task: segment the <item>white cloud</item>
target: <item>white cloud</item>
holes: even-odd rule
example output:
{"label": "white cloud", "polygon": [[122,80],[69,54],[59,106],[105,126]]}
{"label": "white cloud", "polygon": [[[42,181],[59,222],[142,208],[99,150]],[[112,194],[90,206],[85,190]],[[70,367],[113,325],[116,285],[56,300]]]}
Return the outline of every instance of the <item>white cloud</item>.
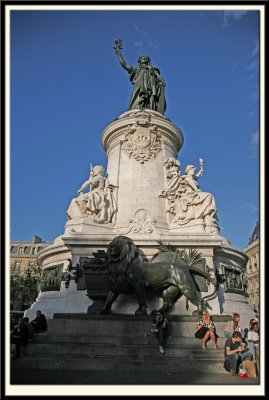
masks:
{"label": "white cloud", "polygon": [[234,11],[228,10],[224,11],[223,12],[223,19],[224,19],[223,23],[223,27],[226,27],[228,24],[230,20],[238,21],[239,20],[245,15],[247,14],[247,11],[241,10],[236,10]]}
{"label": "white cloud", "polygon": [[135,25],[133,25],[133,28],[136,32],[138,36],[138,39],[133,42],[134,46],[138,48],[138,49],[141,53],[147,51],[148,49],[153,50],[157,50],[160,48],[159,47],[152,39],[147,32],[141,30],[139,26]]}
{"label": "white cloud", "polygon": [[258,130],[256,131],[252,134],[249,136],[251,136],[251,140],[250,143],[253,144],[258,144],[259,142],[259,132]]}
{"label": "white cloud", "polygon": [[140,33],[140,29],[137,25],[133,25],[133,27],[136,31]]}
{"label": "white cloud", "polygon": [[252,71],[258,72],[258,59],[256,59],[252,61],[246,68],[247,70]]}
{"label": "white cloud", "polygon": [[253,110],[252,110],[246,115],[250,118],[253,117],[255,115],[255,111]]}
{"label": "white cloud", "polygon": [[259,44],[258,40],[255,40],[254,43],[254,47],[251,54],[252,57],[256,55],[258,55],[259,51]]}
{"label": "white cloud", "polygon": [[250,61],[246,68],[250,73],[248,77],[249,80],[257,79],[257,75],[259,72],[259,56],[258,58],[259,50],[259,41],[257,40],[254,41],[254,46],[252,50],[249,59],[250,57]]}
{"label": "white cloud", "polygon": [[259,130],[256,131],[250,135],[250,158],[258,158],[258,154],[259,140]]}
{"label": "white cloud", "polygon": [[250,203],[244,203],[244,205],[250,213],[255,213],[259,211],[259,208],[258,208],[252,204]]}
{"label": "white cloud", "polygon": [[248,97],[252,100],[256,102],[258,99],[259,98],[258,89],[255,89]]}
{"label": "white cloud", "polygon": [[141,53],[143,50],[143,45],[142,41],[135,41],[133,42],[134,46],[134,47],[138,48],[138,49]]}

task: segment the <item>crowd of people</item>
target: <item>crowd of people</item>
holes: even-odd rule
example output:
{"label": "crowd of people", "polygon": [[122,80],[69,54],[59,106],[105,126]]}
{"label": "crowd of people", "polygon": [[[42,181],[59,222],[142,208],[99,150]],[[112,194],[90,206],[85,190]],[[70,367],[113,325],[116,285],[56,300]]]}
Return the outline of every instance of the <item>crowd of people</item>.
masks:
{"label": "crowd of people", "polygon": [[[259,346],[260,342],[259,335],[259,320],[256,318],[250,320],[248,328],[242,329],[239,324],[240,322],[240,314],[234,313],[228,330],[223,332],[226,339],[224,346],[224,369],[228,372],[235,376],[239,376],[240,367],[242,367],[244,360],[251,360],[255,362],[258,370],[259,358]],[[21,357],[21,347],[25,345],[32,340],[33,335],[47,330],[47,321],[45,316],[39,309],[36,313],[36,318],[30,322],[28,317],[20,318],[17,324],[11,332],[11,342],[15,347],[15,353],[13,356],[14,359]],[[214,350],[218,350],[217,340],[218,336],[214,322],[208,311],[203,311],[199,320],[196,325],[196,329],[194,333],[195,337],[202,340],[202,349],[206,351],[208,341],[212,340]],[[168,320],[166,316],[159,311],[154,311],[153,325],[151,331],[158,339],[159,350],[161,354],[165,354],[164,348],[167,343],[167,338],[171,338]]]}
{"label": "crowd of people", "polygon": [[29,341],[31,341],[34,334],[46,331],[47,329],[47,320],[44,314],[39,310],[36,313],[36,318],[30,322],[28,317],[23,317],[19,318],[17,325],[14,326],[11,332],[11,344],[13,344],[15,348],[14,349],[13,359],[17,359],[17,358],[21,357],[21,347],[27,345]]}
{"label": "crowd of people", "polygon": [[[252,360],[257,366],[257,371],[259,368],[259,346],[260,342],[259,337],[259,320],[256,318],[250,320],[248,328],[242,329],[239,324],[240,322],[240,316],[238,313],[234,313],[228,331],[224,331],[223,333],[226,340],[224,346],[224,369],[229,372],[234,376],[240,375],[240,371],[245,360]],[[206,346],[208,341],[212,340],[214,350],[218,350],[217,340],[218,336],[214,322],[208,311],[203,311],[199,320],[197,323],[194,335],[197,339],[202,339],[202,348],[204,351],[208,348]],[[155,335],[158,339],[159,350],[161,354],[165,354],[164,346],[168,337],[170,338],[169,326],[167,317],[159,311],[154,313],[153,326],[151,333]]]}

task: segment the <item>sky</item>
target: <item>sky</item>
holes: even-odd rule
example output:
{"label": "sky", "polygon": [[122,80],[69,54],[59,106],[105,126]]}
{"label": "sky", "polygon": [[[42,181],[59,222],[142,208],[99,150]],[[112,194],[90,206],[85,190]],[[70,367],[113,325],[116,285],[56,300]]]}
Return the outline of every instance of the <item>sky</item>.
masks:
{"label": "sky", "polygon": [[259,218],[260,198],[259,137],[259,14],[257,10],[220,10],[215,11],[199,10],[138,10],[43,11],[15,10],[11,12],[10,63],[10,241],[31,240],[34,235],[38,235],[45,241],[51,241],[64,233],[64,226],[67,221],[66,210],[83,182],[88,179],[90,163],[107,165],[106,155],[100,143],[101,135],[106,126],[127,110],[132,88],[128,74],[120,65],[113,48],[114,40],[119,38],[123,40],[123,55],[128,65],[136,65],[139,55],[149,55],[153,65],[158,66],[166,82],[167,109],[164,115],[182,130],[184,137],[184,144],[178,155],[183,171],[188,163],[199,167],[199,158],[204,158],[204,175],[198,180],[201,189],[214,195],[222,234],[236,249],[244,250]]}

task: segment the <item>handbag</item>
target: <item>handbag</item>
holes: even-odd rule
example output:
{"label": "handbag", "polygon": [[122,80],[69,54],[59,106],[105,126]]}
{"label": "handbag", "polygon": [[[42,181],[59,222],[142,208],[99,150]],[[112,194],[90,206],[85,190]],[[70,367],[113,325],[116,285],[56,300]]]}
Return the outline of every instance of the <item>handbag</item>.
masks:
{"label": "handbag", "polygon": [[200,329],[195,332],[194,336],[197,338],[202,339],[204,337],[208,330],[208,328],[204,326],[203,325]]}
{"label": "handbag", "polygon": [[242,363],[242,368],[246,369],[248,376],[248,377],[252,378],[256,378],[257,374],[256,369],[256,364],[255,360],[243,360]]}

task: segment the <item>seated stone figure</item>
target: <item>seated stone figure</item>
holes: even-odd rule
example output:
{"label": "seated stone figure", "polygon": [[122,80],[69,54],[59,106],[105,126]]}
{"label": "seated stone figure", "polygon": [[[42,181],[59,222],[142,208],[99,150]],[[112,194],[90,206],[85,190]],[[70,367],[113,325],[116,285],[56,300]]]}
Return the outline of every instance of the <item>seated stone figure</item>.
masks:
{"label": "seated stone figure", "polygon": [[202,219],[205,227],[208,226],[212,226],[219,227],[216,211],[215,199],[211,193],[202,192],[197,182],[198,178],[203,174],[203,160],[200,160],[201,164],[201,168],[197,174],[195,174],[197,168],[193,165],[187,165],[186,170],[185,169],[186,175],[181,176],[180,164],[178,160],[171,158],[167,158],[164,163],[166,170],[166,176],[168,180],[167,187],[159,195],[168,199],[169,204],[166,211],[173,215],[172,225],[185,226],[197,220]]}
{"label": "seated stone figure", "polygon": [[[88,217],[94,222],[99,224],[111,222],[113,216],[116,211],[115,198],[114,200],[113,191],[115,186],[109,183],[108,179],[103,176],[104,172],[104,168],[100,165],[90,168],[90,176],[88,180],[84,182],[78,192],[78,197],[72,200],[68,209],[67,214],[69,219]],[[88,187],[90,187],[90,191],[86,193],[82,191]]]}

